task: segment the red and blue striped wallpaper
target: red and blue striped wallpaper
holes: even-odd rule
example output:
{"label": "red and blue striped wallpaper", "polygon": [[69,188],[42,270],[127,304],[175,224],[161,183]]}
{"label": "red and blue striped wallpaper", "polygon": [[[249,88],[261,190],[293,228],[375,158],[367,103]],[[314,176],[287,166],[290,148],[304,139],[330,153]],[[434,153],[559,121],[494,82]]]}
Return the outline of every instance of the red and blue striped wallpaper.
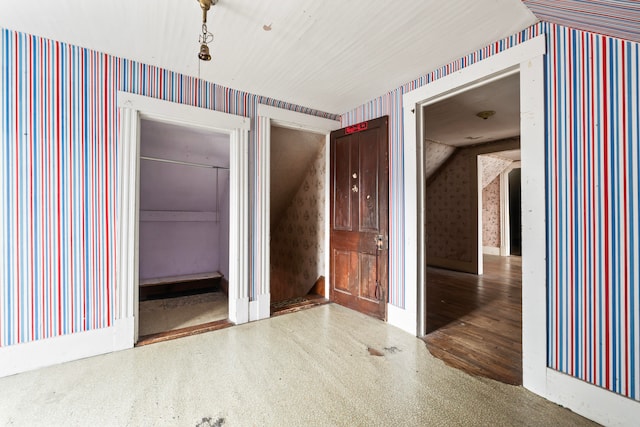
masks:
{"label": "red and blue striped wallpaper", "polygon": [[115,185],[116,135],[113,80],[105,78],[119,65],[110,58],[56,42],[3,31],[1,40],[3,67],[0,76],[2,107],[2,191],[3,263],[0,293],[0,345],[20,343],[81,331],[109,326],[113,319]]}
{"label": "red and blue striped wallpaper", "polygon": [[640,118],[639,47],[637,43],[572,29],[549,23],[539,23],[520,33],[496,43],[405,85],[343,115],[342,124],[348,125],[389,114],[391,191],[390,303],[404,308],[403,250],[402,245],[403,225],[403,167],[402,94],[540,34],[547,34],[547,52],[545,56],[547,184],[548,281],[548,366],[557,370],[631,398],[640,400],[640,182]]}
{"label": "red and blue striped wallpaper", "polygon": [[542,21],[561,25],[582,30],[616,37],[631,41],[640,42],[640,2],[635,0],[523,0],[521,1]]}
{"label": "red and blue striped wallpaper", "polygon": [[547,147],[548,289],[548,366],[634,399],[640,399],[639,309],[640,305],[639,254],[640,146],[640,111],[639,44],[550,24],[546,26],[548,37],[548,53],[546,63]]}
{"label": "red and blue striped wallpaper", "polygon": [[[253,118],[257,122],[256,110],[260,103],[332,119],[337,116],[268,98],[227,88],[195,78],[74,46],[0,28],[1,59],[0,76],[0,106],[2,125],[0,145],[0,321],[0,347],[110,326],[114,320],[115,239],[118,178],[117,161],[119,122],[116,96],[119,90]],[[252,198],[258,197],[257,173],[253,173]],[[251,139],[255,145],[255,132],[251,131]],[[250,287],[255,295],[255,282]]]}

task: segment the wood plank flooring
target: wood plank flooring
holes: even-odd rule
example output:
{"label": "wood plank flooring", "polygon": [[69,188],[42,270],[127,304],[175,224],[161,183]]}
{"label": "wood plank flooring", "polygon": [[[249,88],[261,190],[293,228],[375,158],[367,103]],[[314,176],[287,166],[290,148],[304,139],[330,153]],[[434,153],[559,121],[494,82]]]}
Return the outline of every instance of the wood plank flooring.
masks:
{"label": "wood plank flooring", "polygon": [[292,313],[320,305],[328,304],[330,301],[322,296],[315,294],[309,294],[303,297],[293,298],[271,304],[271,317],[279,316],[279,315]]}
{"label": "wood plank flooring", "polygon": [[484,255],[484,275],[480,276],[427,267],[427,335],[423,338],[430,352],[449,365],[473,375],[487,377],[509,384],[520,385],[522,381],[522,350],[521,257],[503,257]]}
{"label": "wood plank flooring", "polygon": [[152,334],[140,337],[138,341],[134,346],[137,347],[180,338],[218,330],[233,326],[235,324],[226,319],[183,328]]}

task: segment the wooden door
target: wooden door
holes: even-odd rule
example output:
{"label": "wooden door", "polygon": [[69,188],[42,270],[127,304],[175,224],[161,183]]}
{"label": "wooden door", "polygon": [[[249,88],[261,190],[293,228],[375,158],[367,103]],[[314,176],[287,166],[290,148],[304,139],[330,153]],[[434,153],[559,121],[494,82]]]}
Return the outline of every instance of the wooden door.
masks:
{"label": "wooden door", "polygon": [[388,290],[388,120],[387,116],[331,132],[331,188],[330,283],[330,299],[337,303],[381,319],[386,319],[386,306]]}

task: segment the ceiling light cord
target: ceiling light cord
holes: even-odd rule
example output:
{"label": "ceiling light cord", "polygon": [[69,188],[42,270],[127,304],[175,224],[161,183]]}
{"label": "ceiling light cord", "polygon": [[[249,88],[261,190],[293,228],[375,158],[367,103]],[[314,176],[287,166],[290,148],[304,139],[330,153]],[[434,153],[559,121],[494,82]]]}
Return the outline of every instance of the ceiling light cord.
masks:
{"label": "ceiling light cord", "polygon": [[209,49],[208,44],[213,41],[213,34],[208,31],[207,24],[207,13],[211,6],[216,4],[218,0],[198,0],[199,3],[202,9],[202,32],[199,38],[200,50],[199,48],[198,58],[203,61],[210,61],[211,57]]}

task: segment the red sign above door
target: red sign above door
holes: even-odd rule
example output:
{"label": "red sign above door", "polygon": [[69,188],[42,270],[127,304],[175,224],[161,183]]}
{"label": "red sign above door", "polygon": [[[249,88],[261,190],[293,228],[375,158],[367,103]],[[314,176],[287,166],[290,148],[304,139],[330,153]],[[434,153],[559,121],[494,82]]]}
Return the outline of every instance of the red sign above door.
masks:
{"label": "red sign above door", "polygon": [[345,133],[347,134],[351,134],[362,131],[366,130],[368,127],[368,122],[363,122],[355,125],[349,126],[345,128]]}

